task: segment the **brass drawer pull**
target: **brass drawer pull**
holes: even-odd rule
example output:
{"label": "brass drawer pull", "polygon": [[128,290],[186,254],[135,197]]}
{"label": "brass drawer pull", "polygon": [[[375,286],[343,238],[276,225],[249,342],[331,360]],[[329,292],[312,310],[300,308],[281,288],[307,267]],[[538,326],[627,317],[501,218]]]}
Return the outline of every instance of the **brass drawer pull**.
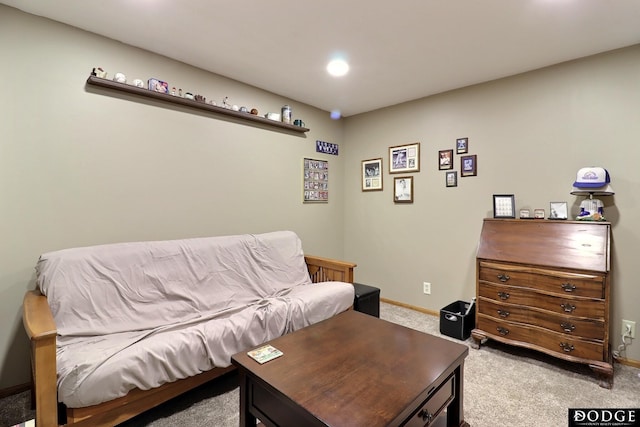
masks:
{"label": "brass drawer pull", "polygon": [[497,328],[498,333],[504,336],[508,335],[509,334],[509,330],[505,328],[501,327],[497,327],[496,330]]}
{"label": "brass drawer pull", "polygon": [[574,350],[574,346],[573,345],[569,343],[562,342],[561,341],[560,346],[563,350],[564,351],[568,353]]}
{"label": "brass drawer pull", "polygon": [[561,328],[566,332],[572,332],[574,331],[576,327],[575,325],[568,322],[564,322],[560,324]]}
{"label": "brass drawer pull", "polygon": [[423,409],[416,415],[419,417],[425,422],[427,423],[427,424],[431,422],[433,415],[428,412],[427,410]]}
{"label": "brass drawer pull", "polygon": [[500,317],[505,318],[509,316],[510,314],[510,312],[505,310],[502,310],[498,309],[497,312]]}
{"label": "brass drawer pull", "polygon": [[564,311],[565,312],[569,313],[573,312],[576,308],[574,305],[567,303],[565,304],[561,304],[560,306]]}
{"label": "brass drawer pull", "polygon": [[505,282],[509,280],[510,278],[510,276],[503,274],[498,274],[497,277],[501,282]]}
{"label": "brass drawer pull", "polygon": [[572,283],[563,283],[561,286],[564,291],[567,292],[572,292],[576,290],[576,286],[571,284]]}
{"label": "brass drawer pull", "polygon": [[499,298],[503,300],[507,300],[510,296],[510,294],[505,292],[499,292],[497,293],[499,297]]}

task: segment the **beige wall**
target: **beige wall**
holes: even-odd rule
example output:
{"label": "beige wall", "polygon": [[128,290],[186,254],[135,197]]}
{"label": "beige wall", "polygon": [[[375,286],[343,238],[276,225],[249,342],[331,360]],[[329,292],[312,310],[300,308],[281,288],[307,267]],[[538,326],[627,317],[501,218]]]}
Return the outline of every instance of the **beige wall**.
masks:
{"label": "beige wall", "polygon": [[[165,239],[291,229],[301,235],[305,252],[329,257],[343,257],[343,157],[315,153],[316,139],[337,143],[344,149],[341,123],[333,120],[324,112],[117,42],[0,6],[0,49],[3,59],[0,76],[3,86],[0,104],[0,307],[0,389],[29,381],[28,344],[21,323],[21,304],[24,291],[34,287],[34,265],[42,252],[68,247],[120,241]],[[100,94],[84,86],[93,66],[102,66],[109,72],[123,71],[130,79],[156,77],[219,101],[225,96],[238,105],[256,106],[261,112],[278,111],[285,102],[291,104],[296,117],[302,117],[311,130],[305,137],[227,120],[215,116],[107,93]],[[302,158],[328,159],[330,163],[330,203],[320,205],[302,204]]]}
{"label": "beige wall", "polygon": [[[33,265],[42,252],[67,247],[121,241],[145,240],[291,229],[301,235],[306,252],[357,261],[356,280],[381,287],[383,297],[436,311],[455,299],[469,299],[474,293],[474,256],[482,218],[491,216],[493,193],[515,193],[517,208],[548,208],[549,201],[568,201],[575,212],[577,198],[568,194],[577,169],[594,163],[609,168],[616,194],[607,204],[607,214],[614,224],[612,344],[618,347],[620,318],[640,321],[634,302],[640,295],[636,280],[640,271],[634,251],[640,239],[636,221],[638,180],[640,88],[640,46],[440,95],[333,122],[326,112],[88,33],[0,6],[0,50],[5,58],[0,73],[4,85],[0,99],[0,353],[0,389],[29,381],[28,344],[20,323],[23,292],[34,287]],[[255,106],[262,112],[275,111],[288,102],[311,129],[305,138],[159,104],[96,92],[84,86],[92,67],[100,65],[110,72],[123,71],[130,79],[156,77],[216,100],[228,95],[234,103]],[[392,179],[388,172],[388,146],[420,141],[422,145],[421,172],[415,175],[415,203],[396,206],[392,200]],[[437,150],[453,148],[456,137],[470,137],[470,154],[478,154],[478,177],[459,178],[459,187],[445,189],[443,172],[437,170]],[[301,204],[301,166],[303,156],[330,160],[330,204],[324,205]],[[383,157],[385,191],[365,193],[360,192],[360,160]],[[316,139],[340,144],[340,157],[314,153]],[[640,361],[640,348],[636,343],[628,349],[628,357]],[[423,295],[421,289],[423,280],[433,282],[432,295]]]}
{"label": "beige wall", "polygon": [[[640,229],[638,225],[640,137],[640,45],[605,54],[435,96],[348,118],[345,127],[345,139],[348,144],[345,166],[345,257],[359,262],[357,281],[379,286],[383,297],[435,311],[458,299],[469,300],[475,293],[475,255],[482,219],[492,216],[492,194],[516,194],[516,208],[544,208],[548,214],[550,201],[567,201],[573,215],[577,214],[580,198],[569,194],[579,168],[597,164],[608,169],[616,195],[605,200],[605,214],[613,224],[612,289],[611,339],[614,349],[621,344],[620,327],[621,318],[640,322],[636,301],[640,300],[638,249],[640,245]],[[388,174],[388,146],[421,142],[421,171],[415,174],[414,204],[393,204],[393,175]],[[457,137],[469,137],[469,153],[478,155],[478,176],[459,178],[458,187],[445,188],[445,173],[437,168],[438,150],[454,149]],[[361,192],[359,175],[361,160],[382,157],[384,165],[384,192]],[[640,361],[640,346],[637,341],[627,349],[627,357]],[[422,294],[422,281],[432,282],[432,295]],[[460,170],[459,156],[455,155],[455,170]]]}

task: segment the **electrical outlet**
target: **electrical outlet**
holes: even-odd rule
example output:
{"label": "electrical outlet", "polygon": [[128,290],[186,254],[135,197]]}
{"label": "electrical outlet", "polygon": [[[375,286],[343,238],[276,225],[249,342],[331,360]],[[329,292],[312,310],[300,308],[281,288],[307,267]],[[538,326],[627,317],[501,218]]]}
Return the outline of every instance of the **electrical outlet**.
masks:
{"label": "electrical outlet", "polygon": [[622,334],[625,335],[627,331],[630,331],[628,335],[632,338],[635,338],[635,328],[636,324],[635,321],[623,320],[622,321]]}
{"label": "electrical outlet", "polygon": [[423,290],[424,294],[431,294],[431,283],[427,282],[423,282]]}

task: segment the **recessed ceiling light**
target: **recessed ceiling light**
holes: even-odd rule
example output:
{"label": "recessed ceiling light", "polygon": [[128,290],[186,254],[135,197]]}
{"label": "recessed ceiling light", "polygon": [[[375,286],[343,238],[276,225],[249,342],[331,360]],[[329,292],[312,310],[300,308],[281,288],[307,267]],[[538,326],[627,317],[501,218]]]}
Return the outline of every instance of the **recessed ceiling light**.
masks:
{"label": "recessed ceiling light", "polygon": [[338,77],[343,76],[347,74],[349,70],[349,66],[345,60],[339,59],[331,60],[327,66],[327,71],[333,76]]}

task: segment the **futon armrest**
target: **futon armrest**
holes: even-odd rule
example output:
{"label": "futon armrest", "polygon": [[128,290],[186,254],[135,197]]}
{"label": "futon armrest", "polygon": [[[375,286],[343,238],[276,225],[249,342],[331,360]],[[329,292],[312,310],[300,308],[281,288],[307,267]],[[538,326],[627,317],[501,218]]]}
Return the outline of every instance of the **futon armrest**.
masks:
{"label": "futon armrest", "polygon": [[320,257],[317,256],[305,255],[305,259],[312,282],[315,283],[326,281],[340,281],[349,283],[353,283],[354,279],[353,270],[358,264],[333,259]]}
{"label": "futon armrest", "polygon": [[55,339],[57,332],[55,323],[47,301],[46,297],[36,290],[26,292],[23,303],[23,324],[28,337],[32,340],[39,340],[53,337]]}
{"label": "futon armrest", "polygon": [[57,407],[56,343],[57,332],[55,322],[46,298],[39,290],[26,292],[23,302],[23,324],[26,332],[31,342],[31,362],[34,391],[31,395],[35,397],[36,410],[36,426],[41,427],[58,426]]}

